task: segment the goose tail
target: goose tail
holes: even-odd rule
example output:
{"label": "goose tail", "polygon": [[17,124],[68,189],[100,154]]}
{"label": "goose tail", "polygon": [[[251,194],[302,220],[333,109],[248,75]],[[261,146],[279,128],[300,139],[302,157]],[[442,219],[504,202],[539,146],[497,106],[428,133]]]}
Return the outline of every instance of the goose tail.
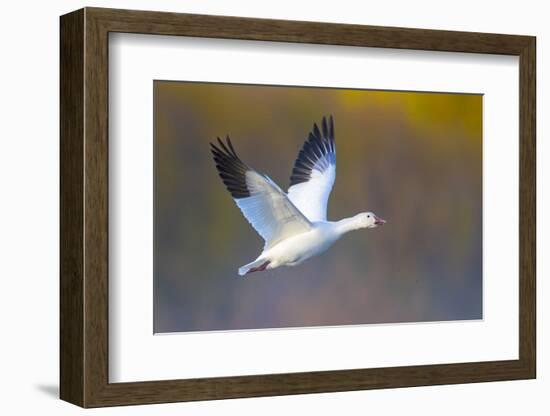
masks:
{"label": "goose tail", "polygon": [[259,258],[254,261],[239,268],[238,271],[239,275],[242,276],[255,272],[265,271],[270,262],[270,261],[264,258]]}

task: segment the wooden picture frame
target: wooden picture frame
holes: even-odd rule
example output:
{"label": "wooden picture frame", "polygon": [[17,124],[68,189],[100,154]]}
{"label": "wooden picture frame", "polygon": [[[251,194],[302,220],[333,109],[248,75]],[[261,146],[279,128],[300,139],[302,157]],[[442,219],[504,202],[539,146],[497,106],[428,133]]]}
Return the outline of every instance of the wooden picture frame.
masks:
{"label": "wooden picture frame", "polygon": [[[60,20],[61,112],[60,128],[61,140],[60,342],[60,395],[62,399],[83,407],[92,407],[342,391],[536,378],[535,275],[536,228],[535,151],[535,37],[523,36],[305,22],[93,8],[86,8],[62,16]],[[108,383],[108,171],[108,36],[109,32],[116,32],[286,42],[511,55],[519,56],[520,183],[519,359],[514,360],[297,373],[122,383]]]}

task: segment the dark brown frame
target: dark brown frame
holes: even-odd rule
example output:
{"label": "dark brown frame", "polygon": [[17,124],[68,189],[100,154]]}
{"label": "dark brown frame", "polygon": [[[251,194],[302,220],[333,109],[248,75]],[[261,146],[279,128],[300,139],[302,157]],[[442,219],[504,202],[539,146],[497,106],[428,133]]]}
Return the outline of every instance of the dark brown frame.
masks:
{"label": "dark brown frame", "polygon": [[[260,396],[326,392],[536,378],[535,255],[536,244],[535,111],[536,99],[535,85],[536,39],[529,36],[443,31],[199,15],[92,8],[85,8],[60,17],[60,55],[61,75],[60,106],[61,151],[60,332],[60,395],[63,400],[85,407],[92,407]],[[515,360],[298,373],[123,383],[109,383],[108,376],[108,64],[108,32],[119,32],[357,46],[511,55],[520,56],[520,142],[520,178],[519,359]]]}

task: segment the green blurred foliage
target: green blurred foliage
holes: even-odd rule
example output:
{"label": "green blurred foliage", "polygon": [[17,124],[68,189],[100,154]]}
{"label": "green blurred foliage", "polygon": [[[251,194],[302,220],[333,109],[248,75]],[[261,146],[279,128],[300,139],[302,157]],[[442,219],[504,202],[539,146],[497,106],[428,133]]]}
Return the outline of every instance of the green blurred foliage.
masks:
{"label": "green blurred foliage", "polygon": [[[482,318],[482,95],[243,85],[155,81],[155,291],[154,314],[155,332],[193,331],[477,319]],[[330,114],[334,115],[337,147],[337,177],[329,204],[329,220],[337,220],[369,209],[389,221],[384,227],[348,234],[327,252],[298,266],[238,277],[237,268],[257,257],[264,243],[245,220],[217,175],[209,150],[209,142],[228,134],[241,158],[286,189],[294,161],[313,123]]]}

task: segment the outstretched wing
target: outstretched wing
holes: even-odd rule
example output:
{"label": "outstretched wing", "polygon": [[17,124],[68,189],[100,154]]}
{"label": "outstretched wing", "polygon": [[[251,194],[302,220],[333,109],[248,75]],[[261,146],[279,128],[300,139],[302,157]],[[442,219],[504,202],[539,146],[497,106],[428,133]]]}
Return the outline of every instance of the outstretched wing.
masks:
{"label": "outstretched wing", "polygon": [[335,180],[336,172],[336,152],[334,134],[334,125],[332,115],[328,120],[323,116],[321,130],[315,124],[297,157],[290,180],[290,186],[288,190],[288,197],[297,208],[311,221],[325,221],[327,216],[327,207],[329,196]]}
{"label": "outstretched wing", "polygon": [[228,136],[224,144],[218,137],[218,145],[211,144],[211,150],[219,175],[238,206],[247,220],[261,236],[265,241],[264,249],[268,249],[284,239],[296,234],[308,231],[312,228],[311,224],[307,219],[294,205],[287,197],[285,193],[268,177],[259,173],[242,162],[236,153]]}

